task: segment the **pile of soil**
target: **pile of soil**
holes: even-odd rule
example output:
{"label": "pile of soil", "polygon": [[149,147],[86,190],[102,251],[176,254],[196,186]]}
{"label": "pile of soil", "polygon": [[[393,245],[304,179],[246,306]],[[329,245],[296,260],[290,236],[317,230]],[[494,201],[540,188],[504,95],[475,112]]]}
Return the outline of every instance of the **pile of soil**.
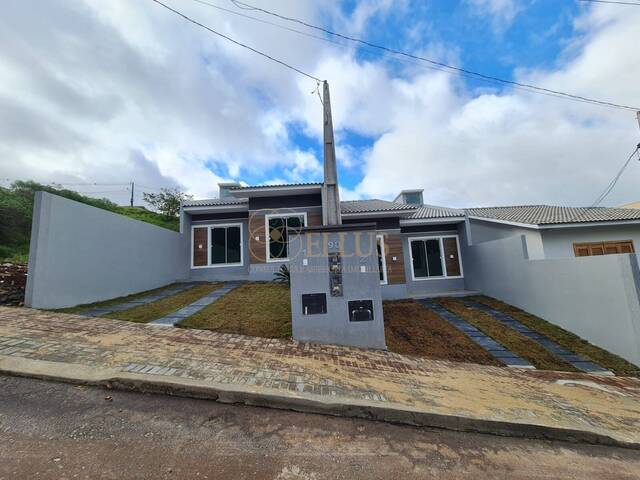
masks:
{"label": "pile of soil", "polygon": [[6,263],[0,264],[0,305],[11,306],[24,306],[24,301],[25,290],[27,275],[27,265]]}
{"label": "pile of soil", "polygon": [[427,357],[437,359],[497,366],[501,365],[487,352],[476,344],[463,333],[433,312],[413,300],[400,300],[398,301],[387,301],[383,303],[386,344],[390,351],[403,354]]}

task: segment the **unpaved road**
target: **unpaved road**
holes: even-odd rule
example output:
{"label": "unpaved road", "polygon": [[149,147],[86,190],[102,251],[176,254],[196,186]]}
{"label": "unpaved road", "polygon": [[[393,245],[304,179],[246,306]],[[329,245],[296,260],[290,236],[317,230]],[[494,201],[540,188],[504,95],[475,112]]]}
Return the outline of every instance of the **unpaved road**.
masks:
{"label": "unpaved road", "polygon": [[509,438],[423,429],[357,420],[219,404],[215,402],[113,391],[26,379],[0,377],[0,479],[271,479],[283,480],[452,478],[531,479],[640,479],[640,451]]}

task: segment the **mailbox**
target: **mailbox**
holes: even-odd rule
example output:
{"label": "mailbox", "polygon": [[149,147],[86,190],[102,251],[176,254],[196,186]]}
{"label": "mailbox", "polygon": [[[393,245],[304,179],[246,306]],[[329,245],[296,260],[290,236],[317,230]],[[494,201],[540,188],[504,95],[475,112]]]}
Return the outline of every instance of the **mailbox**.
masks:
{"label": "mailbox", "polygon": [[348,302],[349,320],[351,322],[373,321],[374,317],[373,300],[357,300]]}
{"label": "mailbox", "polygon": [[327,303],[326,294],[322,293],[316,293],[312,294],[302,294],[302,311],[304,315],[327,314]]}

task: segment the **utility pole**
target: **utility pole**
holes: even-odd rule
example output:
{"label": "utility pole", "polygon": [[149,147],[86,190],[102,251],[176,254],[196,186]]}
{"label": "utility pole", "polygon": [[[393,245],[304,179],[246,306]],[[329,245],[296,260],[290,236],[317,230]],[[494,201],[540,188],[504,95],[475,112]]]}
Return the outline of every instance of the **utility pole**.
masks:
{"label": "utility pole", "polygon": [[130,206],[133,207],[134,205],[134,183],[132,180],[131,185],[131,189]]}
{"label": "utility pole", "polygon": [[337,173],[334,137],[328,81],[323,81],[323,112],[324,142],[324,156],[323,160],[324,166],[323,201],[323,225],[337,225],[341,224],[341,217]]}

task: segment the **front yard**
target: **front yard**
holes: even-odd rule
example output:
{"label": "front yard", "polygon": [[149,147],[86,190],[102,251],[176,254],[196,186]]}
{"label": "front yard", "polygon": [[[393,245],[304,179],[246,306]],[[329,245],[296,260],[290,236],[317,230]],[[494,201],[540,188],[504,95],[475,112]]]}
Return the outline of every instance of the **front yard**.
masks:
{"label": "front yard", "polygon": [[287,338],[292,336],[291,327],[290,294],[287,286],[271,283],[247,283],[239,286],[226,295],[207,307],[178,324],[182,328],[190,328],[210,330],[226,333],[230,333],[271,338]]}
{"label": "front yard", "polygon": [[[208,330],[227,333],[269,338],[290,338],[292,334],[289,287],[280,284],[261,282],[242,283],[215,301],[177,323],[178,328]],[[498,360],[461,330],[432,310],[413,300],[383,301],[386,343],[389,350],[397,353],[450,361],[502,366]],[[435,301],[444,308],[539,369],[576,372],[576,368],[535,341],[483,311],[469,307],[458,298],[442,298]],[[638,375],[638,368],[614,354],[595,346],[575,335],[519,309],[487,297],[479,296],[473,299],[509,315],[532,330],[544,335],[571,352],[582,356],[619,375]],[[120,311],[100,314],[105,317],[142,323],[151,322],[190,305],[221,287],[222,283],[193,285],[177,293]],[[63,310],[70,313],[79,313],[95,307],[105,308],[147,296],[160,294],[169,287],[159,289],[91,305],[86,305]]]}

